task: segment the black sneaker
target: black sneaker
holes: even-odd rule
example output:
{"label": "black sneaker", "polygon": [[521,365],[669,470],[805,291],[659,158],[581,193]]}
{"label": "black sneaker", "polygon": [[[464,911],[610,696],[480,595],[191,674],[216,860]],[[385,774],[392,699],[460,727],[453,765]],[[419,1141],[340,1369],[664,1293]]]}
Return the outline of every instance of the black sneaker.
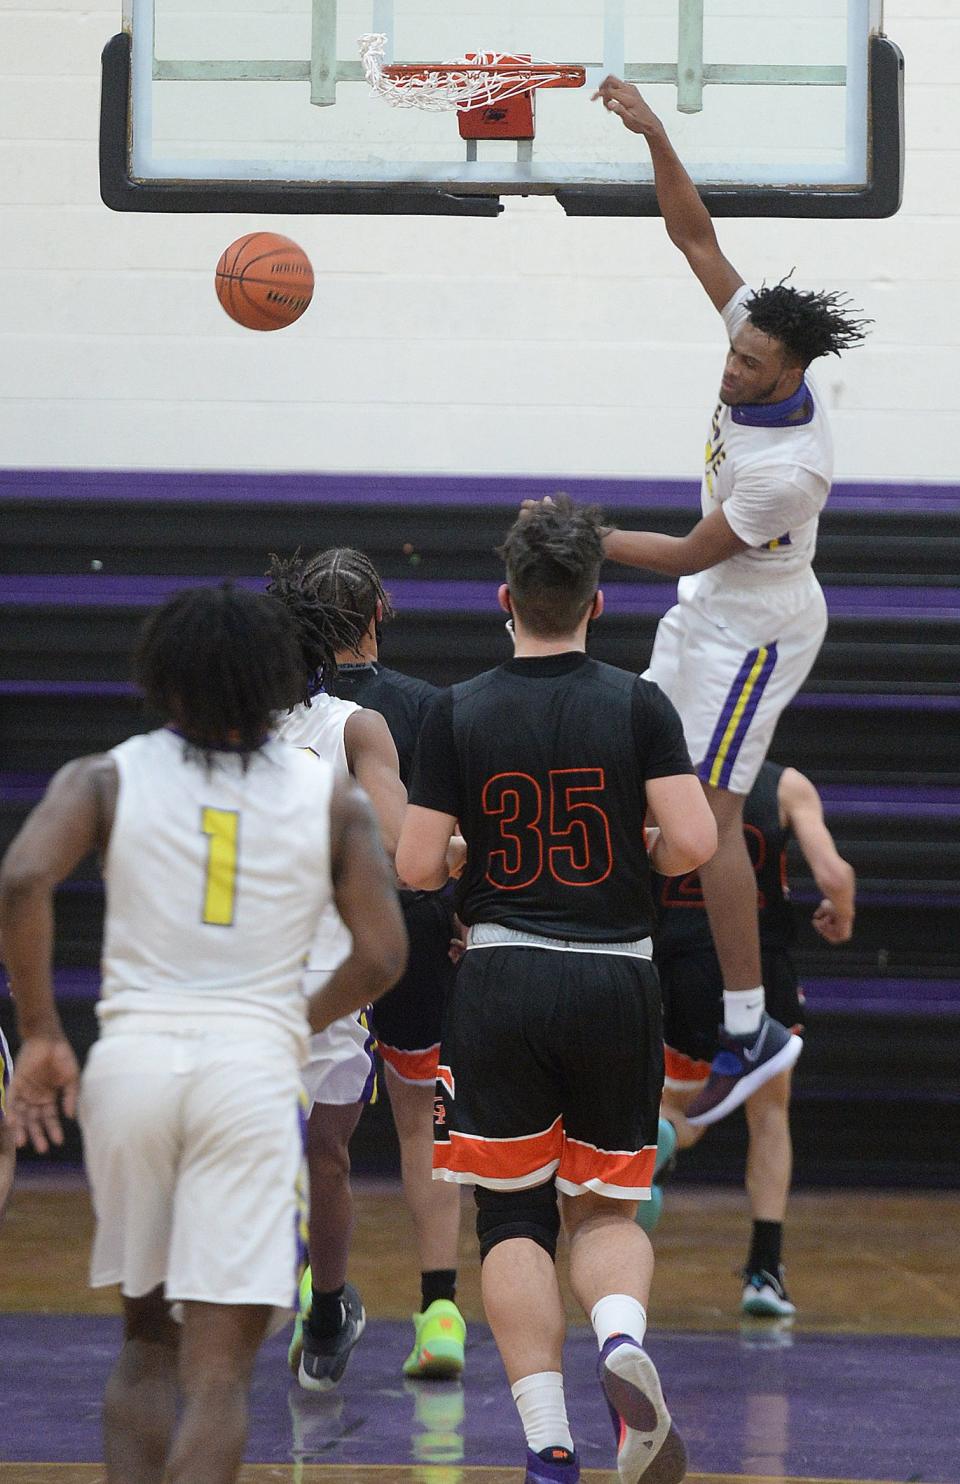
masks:
{"label": "black sneaker", "polygon": [[301,1387],[310,1391],[327,1391],[333,1388],[343,1376],[350,1354],[364,1331],[366,1316],[359,1293],[350,1283],[345,1283],[342,1299],[344,1320],[338,1333],[329,1339],[318,1340],[311,1334],[308,1321],[303,1327],[303,1348],[298,1371],[298,1380]]}
{"label": "black sneaker", "polygon": [[702,1090],[693,1098],[686,1111],[687,1122],[695,1126],[705,1126],[718,1121],[744,1102],[762,1085],[795,1064],[804,1046],[801,1039],[763,1011],[759,1029],[748,1036],[733,1036],[721,1026],[719,1034],[721,1049],[713,1059],[709,1076]]}
{"label": "black sneaker", "polygon": [[765,1270],[744,1270],[743,1275],[745,1283],[741,1301],[741,1311],[749,1316],[767,1318],[789,1318],[795,1315],[796,1308],[789,1298],[784,1285],[784,1270],[781,1264],[775,1274]]}

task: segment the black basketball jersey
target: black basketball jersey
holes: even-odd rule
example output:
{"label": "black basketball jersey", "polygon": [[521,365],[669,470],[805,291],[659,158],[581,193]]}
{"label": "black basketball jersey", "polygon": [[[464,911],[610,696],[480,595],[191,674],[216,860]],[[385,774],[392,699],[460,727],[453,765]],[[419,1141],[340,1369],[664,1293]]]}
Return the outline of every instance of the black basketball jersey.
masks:
{"label": "black basketball jersey", "polygon": [[456,891],[457,910],[464,923],[495,922],[518,930],[577,941],[626,942],[648,936],[653,920],[649,870],[643,835],[647,779],[693,772],[676,710],[655,684],[574,651],[554,656],[515,659],[440,694],[425,716],[410,789],[410,803],[455,816],[468,843],[468,863]]}
{"label": "black basketball jersey", "polygon": [[398,751],[400,775],[404,785],[408,785],[417,739],[424,714],[431,700],[439,693],[438,688],[424,680],[402,674],[375,663],[357,665],[340,665],[331,693],[341,698],[379,712],[385,719]]}
{"label": "black basketball jersey", "polygon": [[[744,833],[757,884],[761,947],[768,949],[786,948],[793,944],[796,932],[786,875],[786,847],[791,832],[780,823],[778,787],[783,768],[765,761],[744,807]],[[657,914],[655,953],[657,959],[714,948],[698,871],[676,878],[654,877]]]}

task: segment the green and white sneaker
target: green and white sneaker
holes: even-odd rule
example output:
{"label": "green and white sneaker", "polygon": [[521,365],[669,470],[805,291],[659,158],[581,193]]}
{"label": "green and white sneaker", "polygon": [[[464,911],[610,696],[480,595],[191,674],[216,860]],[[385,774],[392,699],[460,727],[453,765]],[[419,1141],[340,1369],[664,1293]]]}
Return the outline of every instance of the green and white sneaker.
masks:
{"label": "green and white sneaker", "polygon": [[412,1315],[415,1331],[414,1347],[401,1368],[406,1376],[439,1379],[452,1379],[458,1377],[464,1370],[466,1325],[455,1303],[444,1299],[437,1299],[425,1311]]}
{"label": "green and white sneaker", "polygon": [[310,1266],[306,1265],[300,1281],[298,1299],[298,1311],[295,1319],[293,1332],[288,1350],[288,1364],[294,1376],[298,1376],[303,1347],[303,1323],[310,1310],[312,1302],[312,1278]]}

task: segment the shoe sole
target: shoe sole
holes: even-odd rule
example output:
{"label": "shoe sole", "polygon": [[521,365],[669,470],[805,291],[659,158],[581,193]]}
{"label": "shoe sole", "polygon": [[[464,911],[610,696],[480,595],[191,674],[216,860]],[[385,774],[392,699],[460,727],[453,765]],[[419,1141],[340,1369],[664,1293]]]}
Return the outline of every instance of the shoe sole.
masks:
{"label": "shoe sole", "polygon": [[744,1299],[741,1303],[741,1313],[752,1317],[785,1319],[794,1317],[796,1313],[796,1307],[791,1303],[781,1305],[778,1301],[759,1298],[755,1300]]}
{"label": "shoe sole", "polygon": [[405,1362],[402,1373],[410,1379],[422,1378],[435,1379],[456,1379],[463,1373],[465,1362],[463,1346],[453,1341],[439,1341],[429,1352],[428,1356],[423,1360],[415,1363]]}
{"label": "shoe sole", "polygon": [[731,1088],[725,1097],[714,1107],[701,1114],[689,1116],[687,1120],[692,1126],[703,1127],[720,1120],[747,1100],[756,1090],[781,1072],[795,1065],[803,1049],[803,1040],[792,1032],[789,1039],[774,1056],[751,1072],[745,1073]]}
{"label": "shoe sole", "polygon": [[[622,1484],[679,1484],[686,1478],[687,1456],[683,1441],[669,1417],[656,1369],[647,1354],[633,1346],[624,1346],[609,1357],[603,1366],[602,1385],[609,1404],[621,1420],[621,1440],[618,1452],[618,1473]],[[655,1439],[658,1432],[663,1434],[658,1447]]]}
{"label": "shoe sole", "polygon": [[332,1390],[342,1378],[353,1349],[363,1334],[366,1324],[365,1310],[361,1309],[356,1336],[344,1355],[338,1360],[337,1367],[330,1376],[319,1378],[311,1376],[305,1369],[303,1358],[301,1354],[297,1377],[300,1387],[306,1391],[323,1392]]}

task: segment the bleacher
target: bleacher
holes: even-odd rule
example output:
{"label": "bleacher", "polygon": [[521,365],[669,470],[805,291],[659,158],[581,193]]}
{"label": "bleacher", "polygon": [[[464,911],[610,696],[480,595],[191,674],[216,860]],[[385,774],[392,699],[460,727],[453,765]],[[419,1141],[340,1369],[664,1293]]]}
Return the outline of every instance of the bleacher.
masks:
{"label": "bleacher", "polygon": [[[822,524],[817,569],[828,598],[831,628],[813,673],[780,725],[770,756],[808,772],[821,789],[837,845],[859,872],[859,906],[854,941],[831,950],[805,926],[799,940],[811,1031],[799,1071],[794,1123],[800,1183],[960,1184],[960,913],[960,587],[960,488],[848,485],[835,488]],[[556,480],[447,477],[8,471],[0,475],[0,845],[4,848],[54,769],[78,753],[102,750],[149,724],[130,681],[130,652],[139,622],[147,608],[188,582],[224,578],[258,585],[269,553],[353,544],[373,557],[399,610],[383,641],[386,662],[444,685],[466,677],[510,654],[494,592],[503,570],[494,552],[521,498],[556,491]],[[87,861],[58,893],[57,988],[71,1035],[83,1046],[92,1036],[102,895],[94,864]],[[593,655],[630,668],[644,668],[658,618],[672,600],[672,585],[612,565],[603,572],[607,607],[590,643]],[[683,533],[696,517],[697,487],[684,481],[571,481],[562,486],[576,498],[600,502],[613,523]],[[683,1161],[682,1177],[719,1179],[736,1174],[742,1119],[729,1119]],[[384,1166],[394,1148],[386,1116],[373,1110],[360,1136],[358,1162]],[[795,899],[805,922],[816,898],[798,857],[794,864]],[[0,1024],[10,1027],[9,1004],[0,1001]]]}

